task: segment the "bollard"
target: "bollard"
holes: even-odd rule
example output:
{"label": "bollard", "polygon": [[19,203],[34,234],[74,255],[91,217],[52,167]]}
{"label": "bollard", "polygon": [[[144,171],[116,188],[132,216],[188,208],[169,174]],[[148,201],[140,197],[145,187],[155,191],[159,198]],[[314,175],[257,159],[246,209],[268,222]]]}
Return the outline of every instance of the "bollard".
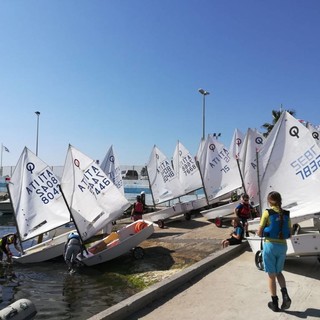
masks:
{"label": "bollard", "polygon": [[0,320],[30,320],[35,316],[37,312],[35,307],[33,303],[30,300],[26,299],[20,299],[11,304],[0,311]]}

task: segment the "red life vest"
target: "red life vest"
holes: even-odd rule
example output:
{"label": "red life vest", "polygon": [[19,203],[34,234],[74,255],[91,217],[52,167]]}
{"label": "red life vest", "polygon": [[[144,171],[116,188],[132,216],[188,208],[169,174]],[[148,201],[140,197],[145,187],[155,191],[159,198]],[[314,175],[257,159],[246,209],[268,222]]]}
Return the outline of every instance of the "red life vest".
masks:
{"label": "red life vest", "polygon": [[134,210],[135,214],[142,214],[143,212],[143,204],[140,202],[136,202],[134,205]]}
{"label": "red life vest", "polygon": [[242,218],[249,218],[250,216],[250,214],[252,209],[250,204],[243,204],[243,203],[239,205],[238,214],[239,217]]}

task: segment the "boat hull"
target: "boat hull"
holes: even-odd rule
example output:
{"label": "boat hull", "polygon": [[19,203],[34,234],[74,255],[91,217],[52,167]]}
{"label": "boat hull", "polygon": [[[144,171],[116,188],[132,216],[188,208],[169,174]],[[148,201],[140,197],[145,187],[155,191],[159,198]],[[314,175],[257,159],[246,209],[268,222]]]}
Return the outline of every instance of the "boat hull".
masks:
{"label": "boat hull", "polygon": [[11,214],[13,213],[12,204],[10,200],[11,199],[7,199],[7,200],[0,201],[0,212],[3,214]]}
{"label": "boat hull", "polygon": [[236,206],[236,204],[231,202],[232,203],[230,203],[213,208],[205,210],[200,212],[206,219],[213,219],[233,214]]}
{"label": "boat hull", "polygon": [[[320,255],[320,233],[313,232],[309,232],[309,233],[294,235],[289,239],[287,239],[287,244],[288,248],[287,253],[287,257],[313,256],[317,256]],[[254,254],[261,249],[261,238],[257,236],[253,236],[255,237],[250,237],[246,238],[250,246]]]}
{"label": "boat hull", "polygon": [[186,203],[179,203],[175,204],[172,206],[161,210],[146,214],[143,215],[145,219],[151,220],[153,222],[157,222],[160,220],[165,220],[171,217],[178,216],[176,215],[184,214],[193,210],[192,202],[188,203],[190,202]]}
{"label": "boat hull", "polygon": [[[71,231],[60,235],[54,238],[40,243],[25,250],[23,255],[19,257],[14,255],[13,260],[16,262],[23,264],[37,263],[42,262],[56,258],[64,254],[64,249],[66,241],[67,243],[68,236]],[[77,230],[72,230],[75,232]]]}
{"label": "boat hull", "polygon": [[[106,245],[105,244],[108,237],[105,238],[97,243],[94,243],[91,247],[95,246],[96,248],[100,244],[105,245],[106,249],[103,250],[94,254],[90,253],[90,247],[87,249],[90,254],[84,254],[84,257],[78,256],[78,258],[83,264],[87,266],[91,266],[106,262],[114,259],[120,256],[129,252],[137,246],[143,241],[147,239],[154,231],[153,223],[149,221],[143,220],[138,220],[121,229],[117,231],[117,235],[116,238]],[[138,232],[134,229],[139,222],[143,222],[147,223],[147,226]]]}

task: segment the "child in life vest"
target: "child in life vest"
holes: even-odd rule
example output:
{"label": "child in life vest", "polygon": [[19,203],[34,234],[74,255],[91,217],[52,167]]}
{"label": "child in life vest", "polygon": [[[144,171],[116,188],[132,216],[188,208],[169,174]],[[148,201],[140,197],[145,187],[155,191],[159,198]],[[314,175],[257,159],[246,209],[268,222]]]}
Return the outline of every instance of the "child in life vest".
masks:
{"label": "child in life vest", "polygon": [[242,197],[242,202],[236,207],[234,211],[236,215],[240,220],[241,221],[246,233],[246,237],[249,237],[248,226],[248,219],[251,218],[251,215],[254,210],[255,212],[255,210],[251,205],[249,202],[249,197],[247,194],[243,194]]}
{"label": "child in life vest", "polygon": [[3,252],[7,257],[7,261],[8,263],[12,263],[12,253],[9,246],[13,244],[16,250],[21,253],[22,251],[22,250],[19,246],[17,240],[17,235],[12,233],[4,236],[0,239],[0,261],[2,261],[3,257]]}
{"label": "child in life vest", "polygon": [[241,243],[242,242],[243,234],[243,228],[241,224],[240,219],[237,217],[232,220],[232,225],[234,228],[233,232],[229,235],[231,235],[231,237],[222,241],[222,247],[225,248],[229,246],[230,245],[236,245]]}
{"label": "child in life vest", "polygon": [[[290,212],[286,210],[282,209],[282,198],[279,192],[273,191],[268,194],[267,200],[271,209],[266,209],[263,213],[260,221],[260,225],[257,231],[257,236],[264,237],[263,252],[264,269],[268,275],[268,285],[271,296],[271,300],[268,304],[268,307],[275,312],[279,312],[281,307],[282,310],[289,309],[291,305],[291,300],[288,294],[285,277],[282,272],[283,270],[286,257],[287,247],[287,243],[286,239],[290,238],[291,234],[291,229]],[[279,309],[279,299],[277,295],[276,281],[279,284],[282,295],[282,304]]]}
{"label": "child in life vest", "polygon": [[139,194],[136,198],[137,201],[133,204],[133,207],[131,213],[131,219],[133,219],[135,221],[142,219],[142,215],[144,211],[143,208],[143,204],[141,200],[141,196]]}

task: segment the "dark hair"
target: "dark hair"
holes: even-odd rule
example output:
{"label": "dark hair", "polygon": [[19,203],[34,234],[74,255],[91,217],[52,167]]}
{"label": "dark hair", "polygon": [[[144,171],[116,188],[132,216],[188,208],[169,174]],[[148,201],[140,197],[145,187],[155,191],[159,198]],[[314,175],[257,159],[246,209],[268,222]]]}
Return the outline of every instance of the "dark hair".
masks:
{"label": "dark hair", "polygon": [[242,196],[242,199],[248,199],[249,201],[249,195],[244,193]]}
{"label": "dark hair", "polygon": [[267,199],[271,206],[276,206],[280,208],[281,210],[282,203],[282,199],[280,193],[275,191],[273,191],[269,193]]}

